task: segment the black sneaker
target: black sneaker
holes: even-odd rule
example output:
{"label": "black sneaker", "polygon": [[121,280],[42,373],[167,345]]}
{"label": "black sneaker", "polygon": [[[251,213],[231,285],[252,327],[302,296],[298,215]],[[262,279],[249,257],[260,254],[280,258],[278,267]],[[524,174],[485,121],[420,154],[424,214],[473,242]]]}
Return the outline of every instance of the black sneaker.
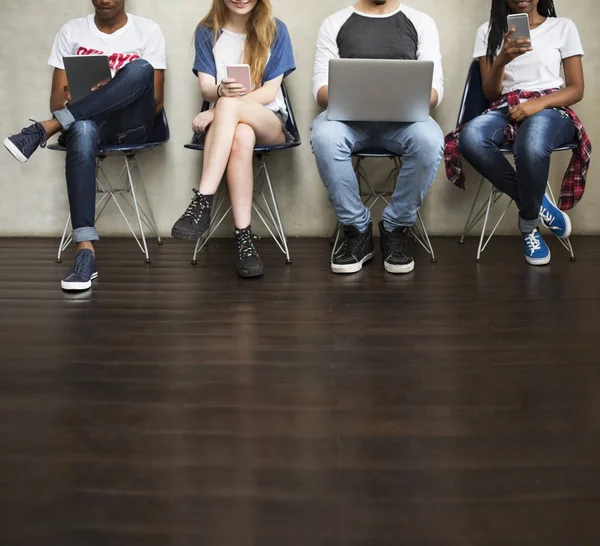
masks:
{"label": "black sneaker", "polygon": [[210,226],[211,220],[211,209],[214,196],[200,194],[198,190],[193,189],[195,195],[192,200],[185,213],[177,220],[172,229],[172,237],[187,240],[197,240],[207,231]]}
{"label": "black sneaker", "polygon": [[400,227],[395,229],[391,232],[386,231],[382,220],[379,225],[381,238],[380,242],[384,261],[385,270],[390,273],[397,274],[405,274],[413,271],[415,266],[413,258],[408,250],[408,246],[410,231],[410,227]]}
{"label": "black sneaker", "polygon": [[94,256],[91,250],[85,249],[79,251],[76,256],[74,264],[61,281],[61,286],[64,291],[80,291],[89,289],[92,285],[92,281],[98,277],[98,273]]}
{"label": "black sneaker", "polygon": [[369,223],[366,231],[362,234],[355,225],[346,225],[342,226],[342,242],[339,248],[335,253],[331,265],[332,272],[340,274],[347,274],[359,272],[362,268],[364,263],[372,259],[374,255],[375,249],[372,233],[372,223]]}
{"label": "black sneaker", "polygon": [[236,268],[239,275],[244,278],[257,277],[263,275],[264,271],[263,264],[254,245],[254,237],[251,230],[251,225],[244,229],[235,229],[234,234],[236,240],[237,250]]}
{"label": "black sneaker", "polygon": [[46,132],[40,123],[33,120],[34,124],[25,128],[18,134],[7,137],[3,143],[9,152],[21,163],[25,163],[39,147],[45,148],[47,139]]}

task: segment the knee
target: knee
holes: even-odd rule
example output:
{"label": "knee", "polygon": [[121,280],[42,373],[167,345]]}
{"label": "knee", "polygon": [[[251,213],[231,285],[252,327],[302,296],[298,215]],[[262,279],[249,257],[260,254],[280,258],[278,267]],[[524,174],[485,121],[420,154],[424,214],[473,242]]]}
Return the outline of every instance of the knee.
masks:
{"label": "knee", "polygon": [[467,124],[460,133],[459,142],[459,149],[461,154],[467,157],[473,154],[482,143],[481,135],[474,123],[472,122]]}
{"label": "knee", "polygon": [[79,148],[87,148],[94,151],[98,147],[99,129],[95,122],[88,120],[74,121],[74,123],[66,133],[66,138],[67,144],[75,145]]}
{"label": "knee", "polygon": [[232,144],[231,156],[250,156],[253,154],[256,140],[254,130],[249,125],[243,124],[238,124]]}
{"label": "knee", "polygon": [[531,163],[536,163],[550,160],[552,149],[550,146],[546,146],[542,143],[533,139],[525,139],[521,143],[519,140],[515,146],[514,153],[515,161],[519,163],[525,161]]}
{"label": "knee", "polygon": [[153,66],[147,61],[143,59],[137,59],[127,64],[120,72],[127,74],[131,74],[135,76],[135,78],[146,83],[150,82],[154,82],[154,74],[155,72]]}
{"label": "knee", "polygon": [[223,97],[218,100],[216,105],[215,110],[216,115],[237,115],[239,110],[239,106],[240,102],[238,98],[232,97]]}
{"label": "knee", "polygon": [[346,138],[343,123],[335,121],[330,121],[325,118],[324,119],[316,120],[313,126],[311,134],[311,144],[313,152],[318,158],[320,155],[327,156],[331,156],[337,151],[345,151],[349,153],[351,147]]}
{"label": "knee", "polygon": [[442,131],[438,124],[431,120],[429,123],[418,124],[417,129],[411,137],[408,146],[407,153],[411,153],[427,162],[441,159],[444,147],[444,136]]}

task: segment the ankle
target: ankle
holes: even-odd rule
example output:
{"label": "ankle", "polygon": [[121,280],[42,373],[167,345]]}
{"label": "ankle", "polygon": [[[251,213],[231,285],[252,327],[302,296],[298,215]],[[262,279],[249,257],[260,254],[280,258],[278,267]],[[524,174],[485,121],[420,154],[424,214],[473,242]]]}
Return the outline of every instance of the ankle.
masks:
{"label": "ankle", "polygon": [[93,244],[90,240],[86,242],[82,242],[77,244],[76,251],[78,252],[82,250],[91,250],[95,258],[95,249]]}
{"label": "ankle", "polygon": [[55,119],[40,122],[40,124],[44,130],[46,134],[46,138],[49,139],[61,130],[61,126],[59,122]]}

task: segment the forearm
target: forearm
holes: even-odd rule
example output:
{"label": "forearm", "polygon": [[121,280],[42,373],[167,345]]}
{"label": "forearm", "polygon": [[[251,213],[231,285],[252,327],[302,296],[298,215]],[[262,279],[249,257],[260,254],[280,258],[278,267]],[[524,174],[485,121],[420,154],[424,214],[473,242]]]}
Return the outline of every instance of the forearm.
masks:
{"label": "forearm", "polygon": [[583,97],[583,89],[573,86],[566,86],[564,89],[537,99],[543,107],[544,109],[566,107],[571,106],[581,101]]}
{"label": "forearm", "polygon": [[272,89],[269,89],[264,86],[259,88],[244,96],[244,99],[248,100],[248,101],[260,104],[265,105],[269,104],[275,101],[277,96],[277,92]]}
{"label": "forearm", "polygon": [[324,86],[319,89],[319,90],[317,94],[317,102],[320,107],[324,108],[328,108],[328,86]]}
{"label": "forearm", "polygon": [[56,92],[52,93],[50,100],[50,111],[53,112],[63,109],[66,99],[64,91]]}
{"label": "forearm", "polygon": [[439,95],[437,90],[436,89],[432,89],[430,103],[430,108],[433,109],[437,107],[439,100]]}
{"label": "forearm", "polygon": [[483,82],[483,91],[486,98],[490,101],[495,101],[502,95],[505,67],[497,58],[492,65],[490,70],[485,78]]}
{"label": "forearm", "polygon": [[213,103],[217,102],[219,98],[218,94],[217,96],[218,85],[212,84],[206,84],[200,86],[202,96],[204,100]]}

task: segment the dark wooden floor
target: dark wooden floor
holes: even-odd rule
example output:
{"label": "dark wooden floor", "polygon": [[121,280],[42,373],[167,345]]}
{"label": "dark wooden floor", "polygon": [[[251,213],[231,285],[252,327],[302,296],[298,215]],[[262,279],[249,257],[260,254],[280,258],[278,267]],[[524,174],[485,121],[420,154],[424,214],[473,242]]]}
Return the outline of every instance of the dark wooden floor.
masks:
{"label": "dark wooden floor", "polygon": [[474,261],[475,242],[460,247],[454,239],[435,239],[440,261],[434,265],[419,251],[416,273],[402,277],[386,275],[379,260],[354,277],[334,277],[328,270],[329,242],[322,240],[291,241],[294,265],[288,268],[269,240],[261,243],[267,272],[262,280],[240,281],[233,270],[231,240],[214,243],[195,269],[190,266],[190,245],[169,241],[161,248],[152,245],[153,265],[146,267],[131,240],[104,240],[98,247],[100,277],[92,292],[78,297],[61,293],[58,282],[68,264],[53,264],[56,240],[0,240],[0,544],[38,546],[598,546],[600,539],[600,238],[575,239],[579,261],[573,264],[556,244],[552,266],[538,269],[524,265],[518,238],[496,238],[479,266]]}

